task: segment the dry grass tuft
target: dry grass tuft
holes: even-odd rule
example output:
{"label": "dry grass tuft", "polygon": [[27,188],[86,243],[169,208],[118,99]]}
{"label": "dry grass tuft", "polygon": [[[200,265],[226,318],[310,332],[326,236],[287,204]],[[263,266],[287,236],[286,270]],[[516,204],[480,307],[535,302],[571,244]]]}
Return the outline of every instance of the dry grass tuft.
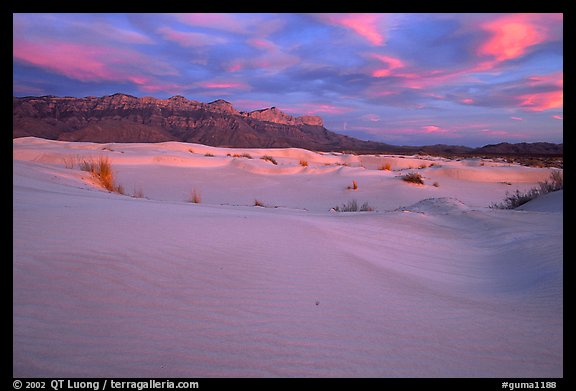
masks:
{"label": "dry grass tuft", "polygon": [[554,191],[557,191],[563,189],[563,173],[559,171],[554,171],[546,181],[538,183],[538,187],[533,188],[525,192],[521,192],[517,189],[512,193],[506,192],[506,197],[502,203],[499,203],[490,205],[491,208],[502,209],[514,209],[538,197]]}
{"label": "dry grass tuft", "polygon": [[352,186],[348,186],[347,189],[350,190],[356,190],[358,189],[358,185],[356,181],[354,180],[353,179]]}
{"label": "dry grass tuft", "polygon": [[135,186],[133,189],[132,197],[135,198],[145,198],[145,196],[142,188],[140,187],[136,188]]}
{"label": "dry grass tuft", "polygon": [[403,180],[407,182],[416,184],[423,185],[424,183],[422,179],[422,175],[418,173],[411,172],[403,176],[402,177]]}
{"label": "dry grass tuft", "polygon": [[382,165],[377,169],[381,170],[386,171],[391,171],[391,165],[390,163],[386,163]]}
{"label": "dry grass tuft", "polygon": [[253,157],[248,153],[243,153],[241,154],[237,154],[231,155],[235,158],[242,158],[253,159]]}
{"label": "dry grass tuft", "polygon": [[276,160],[271,156],[267,155],[265,155],[261,157],[262,160],[269,161],[275,165],[277,165],[278,164]]}
{"label": "dry grass tuft", "polygon": [[308,162],[305,160],[300,160],[299,164],[304,167],[308,167]]}
{"label": "dry grass tuft", "polygon": [[252,206],[259,207],[265,207],[265,204],[259,200],[257,199],[254,200],[254,205]]}
{"label": "dry grass tuft", "polygon": [[356,200],[351,200],[341,206],[337,206],[333,208],[334,211],[339,212],[357,212],[374,211],[374,207],[373,209],[367,202],[365,202],[360,206],[358,206],[358,204]]}
{"label": "dry grass tuft", "polygon": [[125,194],[123,187],[116,184],[114,174],[108,157],[100,156],[96,159],[83,160],[80,164],[80,169],[90,173],[97,183],[110,192],[115,192],[121,194]]}
{"label": "dry grass tuft", "polygon": [[199,192],[195,189],[193,189],[190,197],[189,202],[196,204],[200,204],[201,202],[201,196]]}

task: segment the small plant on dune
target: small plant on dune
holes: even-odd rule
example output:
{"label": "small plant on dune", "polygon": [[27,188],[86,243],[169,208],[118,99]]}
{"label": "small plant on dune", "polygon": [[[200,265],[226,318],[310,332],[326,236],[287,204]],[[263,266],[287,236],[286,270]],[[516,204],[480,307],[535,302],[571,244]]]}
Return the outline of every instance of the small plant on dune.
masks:
{"label": "small plant on dune", "polygon": [[358,204],[356,200],[351,200],[346,203],[345,203],[341,206],[337,206],[333,208],[334,211],[339,212],[357,212],[374,211],[374,209],[366,202],[365,202],[360,206],[358,206]]}
{"label": "small plant on dune", "polygon": [[352,186],[348,186],[347,189],[350,190],[356,190],[358,189],[358,185],[356,181],[354,180],[353,179]]}
{"label": "small plant on dune", "polygon": [[137,187],[134,187],[132,195],[133,198],[145,198],[144,193],[141,187],[135,188]]}
{"label": "small plant on dune", "polygon": [[377,169],[384,171],[391,171],[391,165],[390,163],[386,163],[382,165]]}
{"label": "small plant on dune", "polygon": [[557,191],[563,189],[563,174],[559,171],[553,171],[548,179],[543,182],[539,182],[538,186],[523,192],[517,189],[513,193],[506,192],[506,196],[503,202],[499,203],[491,204],[489,208],[504,209],[514,209],[538,197],[554,191]]}
{"label": "small plant on dune", "polygon": [[200,204],[201,202],[201,196],[199,192],[195,189],[193,189],[191,194],[190,197],[189,202],[196,204]]}
{"label": "small plant on dune", "polygon": [[434,182],[433,185],[435,187],[439,187],[440,186],[438,182]]}
{"label": "small plant on dune", "polygon": [[308,162],[305,160],[300,160],[299,164],[304,167],[308,167]]}
{"label": "small plant on dune", "polygon": [[205,153],[204,156],[207,157],[214,157],[215,155],[211,153]]}
{"label": "small plant on dune", "polygon": [[416,184],[423,185],[424,183],[422,179],[422,175],[418,173],[411,172],[403,176],[402,177],[403,180],[410,183],[414,183]]}
{"label": "small plant on dune", "polygon": [[95,180],[104,188],[109,191],[124,194],[124,190],[122,186],[116,184],[113,172],[108,157],[101,156],[96,160],[92,159],[84,160],[80,163],[80,169],[90,173]]}
{"label": "small plant on dune", "polygon": [[269,161],[275,165],[277,165],[278,164],[276,160],[271,156],[267,155],[265,155],[261,157],[262,160]]}
{"label": "small plant on dune", "polygon": [[248,153],[244,153],[240,154],[233,154],[232,156],[235,158],[244,158],[253,159],[251,155]]}
{"label": "small plant on dune", "polygon": [[255,198],[253,206],[258,207],[265,207],[265,204],[259,200]]}
{"label": "small plant on dune", "polygon": [[68,155],[70,156],[65,156],[62,158],[65,168],[69,169],[73,169],[80,160],[80,159],[79,155]]}
{"label": "small plant on dune", "polygon": [[188,148],[188,152],[189,152],[193,154],[195,153],[194,150],[190,148],[189,150]]}

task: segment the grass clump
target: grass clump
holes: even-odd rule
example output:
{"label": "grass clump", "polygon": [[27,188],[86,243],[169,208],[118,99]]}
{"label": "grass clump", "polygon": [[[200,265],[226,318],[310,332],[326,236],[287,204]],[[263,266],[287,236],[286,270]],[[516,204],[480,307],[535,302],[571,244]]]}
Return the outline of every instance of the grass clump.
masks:
{"label": "grass clump", "polygon": [[353,179],[352,186],[348,186],[347,189],[350,190],[356,190],[358,189],[358,185],[356,181],[354,180]]}
{"label": "grass clump", "polygon": [[132,197],[135,198],[145,198],[144,192],[142,188],[140,187],[136,188],[135,186],[133,189]]}
{"label": "grass clump", "polygon": [[374,211],[374,208],[373,208],[366,202],[359,206],[357,201],[355,200],[351,200],[341,206],[337,206],[333,208],[334,211],[339,212],[359,212]]}
{"label": "grass clump", "polygon": [[193,189],[190,196],[189,202],[196,204],[200,204],[201,202],[201,196],[199,192],[195,189]]}
{"label": "grass clump", "polygon": [[65,168],[70,169],[74,169],[76,165],[80,162],[80,158],[79,155],[67,155],[69,156],[65,156],[62,158]]}
{"label": "grass clump", "polygon": [[258,207],[265,207],[265,204],[261,201],[257,199],[255,199],[254,202],[253,206]]}
{"label": "grass clump", "polygon": [[300,160],[299,164],[303,167],[308,167],[308,162],[305,160]]}
{"label": "grass clump", "polygon": [[244,153],[240,154],[233,154],[232,157],[237,158],[242,158],[253,159],[253,157],[248,153]]}
{"label": "grass clump", "polygon": [[384,171],[391,171],[391,165],[390,163],[386,163],[382,165],[377,169]]}
{"label": "grass clump", "polygon": [[265,155],[261,157],[262,160],[269,161],[275,165],[277,165],[278,164],[276,160],[271,156],[267,155]]}
{"label": "grass clump", "polygon": [[407,181],[405,182],[413,183],[421,185],[425,184],[424,183],[422,178],[422,174],[412,172],[402,176],[402,180]]}
{"label": "grass clump", "polygon": [[211,153],[205,153],[204,156],[207,157],[214,157],[215,155]]}
{"label": "grass clump", "polygon": [[538,186],[523,192],[517,189],[513,193],[506,192],[506,197],[503,202],[490,205],[490,208],[501,209],[514,209],[538,197],[554,191],[557,191],[563,189],[563,174],[559,171],[553,171],[548,179],[543,182],[539,182]]}
{"label": "grass clump", "polygon": [[111,192],[115,192],[121,194],[125,194],[123,187],[115,183],[115,178],[108,157],[101,156],[96,159],[83,160],[80,164],[80,169],[83,171],[89,172],[99,185]]}

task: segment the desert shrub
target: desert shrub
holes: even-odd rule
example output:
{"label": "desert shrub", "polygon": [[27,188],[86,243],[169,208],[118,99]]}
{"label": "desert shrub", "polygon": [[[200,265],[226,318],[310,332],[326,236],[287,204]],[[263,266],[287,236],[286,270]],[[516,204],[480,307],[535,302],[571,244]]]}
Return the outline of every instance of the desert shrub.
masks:
{"label": "desert shrub", "polygon": [[265,207],[265,204],[259,200],[257,199],[254,200],[254,205],[252,206],[261,207]]}
{"label": "desert shrub", "polygon": [[68,155],[70,156],[65,156],[62,158],[65,168],[69,169],[73,169],[80,160],[80,159],[79,155]]}
{"label": "desert shrub", "polygon": [[205,153],[205,155],[203,156],[208,157],[214,157],[214,154],[210,153]]}
{"label": "desert shrub", "polygon": [[559,190],[563,189],[563,173],[560,171],[552,171],[548,179],[543,182],[539,182],[539,188],[541,193],[545,194],[550,192]]}
{"label": "desert shrub", "polygon": [[403,180],[407,182],[412,183],[423,185],[424,183],[422,179],[422,175],[418,173],[411,172],[403,176],[402,177]]}
{"label": "desert shrub", "polygon": [[514,209],[538,197],[554,191],[557,191],[563,189],[563,174],[559,171],[553,171],[547,180],[538,183],[538,186],[523,192],[517,189],[511,193],[506,191],[506,198],[500,203],[495,203],[490,205],[490,208],[503,209]]}
{"label": "desert shrub", "polygon": [[351,200],[341,206],[337,206],[332,209],[337,212],[355,212],[362,211],[360,212],[369,211],[374,211],[374,209],[366,202],[365,202],[360,206],[358,206],[358,202],[355,200]]}
{"label": "desert shrub", "polygon": [[299,164],[304,167],[307,167],[308,166],[308,162],[305,160],[300,160]]}
{"label": "desert shrub", "polygon": [[145,198],[144,193],[141,187],[135,188],[137,187],[134,187],[132,195],[133,198]]}
{"label": "desert shrub", "polygon": [[231,155],[235,158],[244,158],[253,159],[251,155],[247,153],[242,153],[244,154],[237,154]]}
{"label": "desert shrub", "polygon": [[354,180],[353,179],[352,186],[348,186],[347,189],[350,190],[356,190],[358,189],[358,185],[356,181]]}
{"label": "desert shrub", "polygon": [[201,202],[201,196],[199,192],[195,189],[193,189],[190,196],[189,202],[196,204],[200,204]]}
{"label": "desert shrub", "polygon": [[391,171],[391,165],[390,163],[386,163],[382,165],[377,169],[381,170],[386,171]]}
{"label": "desert shrub", "polygon": [[116,184],[114,176],[109,159],[105,156],[101,156],[94,160],[95,159],[83,160],[80,164],[80,169],[90,173],[97,183],[107,190],[121,194],[125,193],[122,186]]}
{"label": "desert shrub", "polygon": [[271,156],[267,155],[265,155],[261,157],[262,160],[269,161],[275,165],[277,165],[278,164],[276,160]]}
{"label": "desert shrub", "polygon": [[195,153],[194,150],[190,148],[189,150],[188,148],[188,152],[189,152],[193,154]]}
{"label": "desert shrub", "polygon": [[440,187],[439,182],[434,182],[433,185],[435,187],[439,187],[439,185]]}

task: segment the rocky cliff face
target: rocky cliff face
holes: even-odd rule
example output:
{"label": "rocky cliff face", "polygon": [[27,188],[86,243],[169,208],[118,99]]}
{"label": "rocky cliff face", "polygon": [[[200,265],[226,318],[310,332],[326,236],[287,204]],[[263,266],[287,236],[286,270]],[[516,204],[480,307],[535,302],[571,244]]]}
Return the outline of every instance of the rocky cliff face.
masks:
{"label": "rocky cliff face", "polygon": [[283,112],[275,107],[259,110],[258,110],[247,113],[243,112],[242,115],[246,117],[262,121],[295,126],[304,125],[323,126],[323,122],[321,118],[317,116],[306,116],[294,117]]}
{"label": "rocky cliff face", "polygon": [[365,149],[372,150],[381,149],[385,144],[363,141],[325,130],[321,117],[312,116],[293,117],[274,107],[250,112],[239,112],[228,102],[220,99],[207,104],[177,96],[166,99],[147,97],[139,98],[124,94],[115,94],[111,96],[78,98],[49,96],[13,98],[13,137],[32,136],[71,141],[114,142],[150,142],[177,141],[194,142],[217,146],[242,147],[297,147],[320,150]]}

